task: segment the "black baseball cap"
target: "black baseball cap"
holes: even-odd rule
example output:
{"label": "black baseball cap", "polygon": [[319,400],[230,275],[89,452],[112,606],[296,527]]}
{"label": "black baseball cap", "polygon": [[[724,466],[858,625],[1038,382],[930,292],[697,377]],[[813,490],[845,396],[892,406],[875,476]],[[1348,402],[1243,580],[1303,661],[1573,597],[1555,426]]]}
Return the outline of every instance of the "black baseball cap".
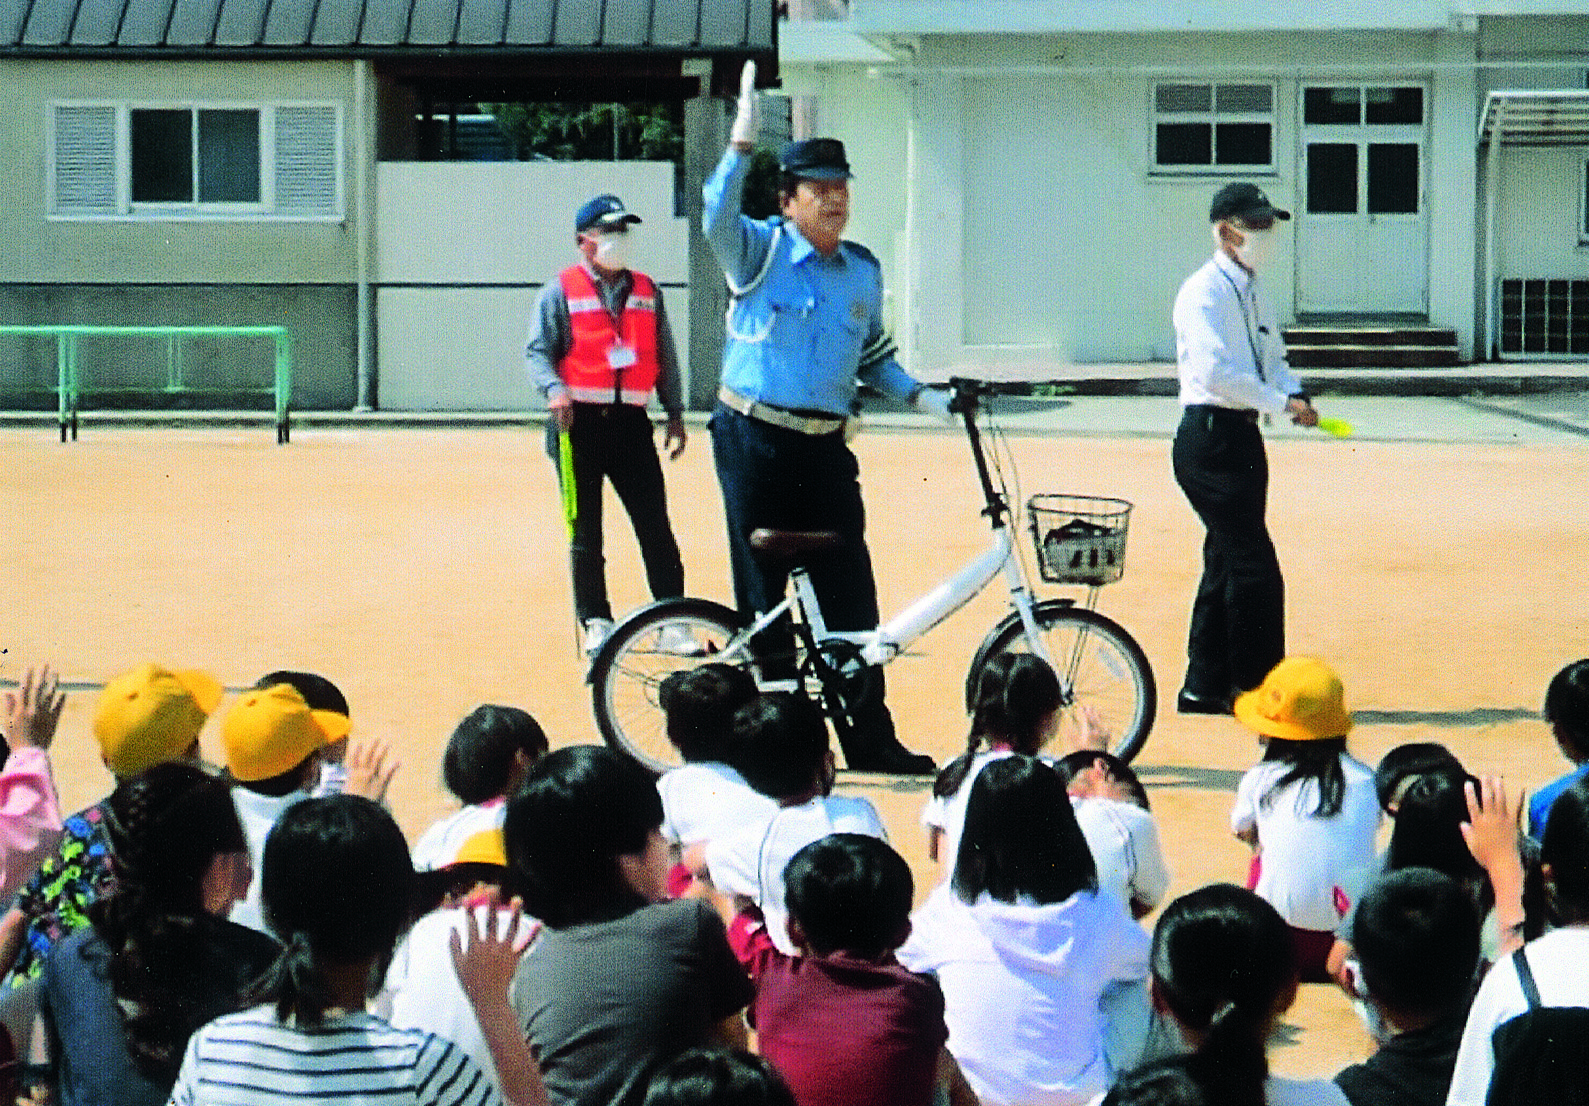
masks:
{"label": "black baseball cap", "polygon": [[621,199],[612,193],[597,195],[580,207],[575,217],[575,233],[582,233],[596,226],[608,227],[622,225],[636,224],[642,222],[639,216],[627,211]]}
{"label": "black baseball cap", "polygon": [[780,167],[784,172],[800,178],[819,180],[847,180],[853,177],[842,141],[830,138],[812,138],[789,143],[782,150],[779,157]]}
{"label": "black baseball cap", "polygon": [[1292,217],[1289,211],[1275,207],[1264,192],[1255,185],[1247,182],[1234,182],[1223,187],[1215,194],[1211,202],[1209,214],[1210,222],[1232,219],[1247,221],[1264,222],[1275,220],[1288,220]]}

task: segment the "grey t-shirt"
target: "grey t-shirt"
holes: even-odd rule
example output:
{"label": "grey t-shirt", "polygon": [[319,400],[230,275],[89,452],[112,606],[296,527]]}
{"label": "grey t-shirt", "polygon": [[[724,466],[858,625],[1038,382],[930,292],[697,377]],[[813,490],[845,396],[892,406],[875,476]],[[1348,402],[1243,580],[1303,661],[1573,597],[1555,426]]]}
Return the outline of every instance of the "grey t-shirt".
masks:
{"label": "grey t-shirt", "polygon": [[748,977],[730,949],[721,919],[705,903],[691,899],[646,906],[618,920],[545,931],[519,965],[512,986],[513,1007],[541,1066],[550,1102],[572,1106],[637,1106],[655,1069],[684,1050],[707,1043],[714,1025],[747,1005],[753,993]]}

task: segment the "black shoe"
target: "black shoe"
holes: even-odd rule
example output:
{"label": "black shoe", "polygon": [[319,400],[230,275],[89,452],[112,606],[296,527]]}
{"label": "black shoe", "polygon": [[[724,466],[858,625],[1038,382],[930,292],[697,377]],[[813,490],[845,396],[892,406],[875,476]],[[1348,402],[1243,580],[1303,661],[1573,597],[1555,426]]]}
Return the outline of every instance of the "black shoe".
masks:
{"label": "black shoe", "polygon": [[1183,689],[1177,695],[1177,711],[1182,714],[1228,715],[1233,714],[1232,701],[1229,697],[1219,697],[1198,695]]}
{"label": "black shoe", "polygon": [[912,753],[899,744],[892,748],[854,757],[846,756],[846,766],[850,771],[884,774],[918,776],[935,774],[937,769],[933,759],[929,755]]}

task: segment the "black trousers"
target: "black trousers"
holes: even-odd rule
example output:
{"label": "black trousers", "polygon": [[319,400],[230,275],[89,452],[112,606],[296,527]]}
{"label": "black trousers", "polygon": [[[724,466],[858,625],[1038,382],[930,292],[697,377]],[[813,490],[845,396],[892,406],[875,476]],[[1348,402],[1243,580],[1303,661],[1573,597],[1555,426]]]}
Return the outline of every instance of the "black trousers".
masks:
{"label": "black trousers", "polygon": [[[738,608],[746,617],[769,610],[785,597],[789,565],[768,563],[754,554],[747,543],[751,532],[760,527],[790,530],[834,530],[845,536],[845,545],[810,556],[805,563],[829,629],[840,631],[874,630],[880,619],[873,567],[865,538],[865,515],[856,460],[840,432],[815,436],[765,424],[719,404],[710,421],[716,471],[724,498],[730,558]],[[898,744],[893,720],[884,700],[882,671],[872,672],[871,691],[855,710],[855,730],[843,743],[847,759],[894,748]]]}
{"label": "black trousers", "polygon": [[1278,559],[1265,522],[1268,470],[1262,435],[1252,413],[1195,404],[1186,408],[1174,440],[1172,455],[1175,478],[1205,528],[1202,575],[1191,613],[1185,690],[1200,697],[1219,698],[1257,686],[1284,654],[1284,586]]}
{"label": "black trousers", "polygon": [[[604,571],[602,502],[603,480],[610,480],[634,528],[652,598],[682,596],[684,582],[681,555],[668,518],[665,487],[650,417],[645,409],[634,405],[576,403],[570,432],[576,512],[570,547],[571,574],[576,617],[581,623],[592,618],[612,618]],[[560,462],[555,422],[547,422],[547,448],[555,466]]]}

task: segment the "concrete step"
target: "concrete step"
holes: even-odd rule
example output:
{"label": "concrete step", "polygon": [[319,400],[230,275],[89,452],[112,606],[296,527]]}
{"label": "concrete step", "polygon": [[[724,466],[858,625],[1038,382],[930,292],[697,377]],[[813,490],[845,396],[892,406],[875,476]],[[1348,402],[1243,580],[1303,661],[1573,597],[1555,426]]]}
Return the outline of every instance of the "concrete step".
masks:
{"label": "concrete step", "polygon": [[1454,329],[1424,326],[1352,326],[1299,324],[1281,329],[1288,346],[1303,345],[1454,346],[1458,343]]}
{"label": "concrete step", "polygon": [[1456,345],[1396,344],[1342,344],[1287,344],[1287,359],[1294,368],[1321,367],[1364,368],[1422,368],[1458,365],[1459,353]]}

